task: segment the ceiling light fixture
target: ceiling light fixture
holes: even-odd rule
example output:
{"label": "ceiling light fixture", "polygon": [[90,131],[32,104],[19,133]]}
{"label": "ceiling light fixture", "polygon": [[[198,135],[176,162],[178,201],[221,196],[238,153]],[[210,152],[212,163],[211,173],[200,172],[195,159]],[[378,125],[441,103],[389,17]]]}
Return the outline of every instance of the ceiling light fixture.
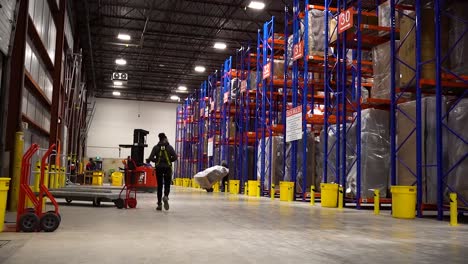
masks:
{"label": "ceiling light fixture", "polygon": [[205,67],[201,66],[197,66],[193,69],[197,72],[201,72],[199,73],[205,72],[206,68],[205,70]]}
{"label": "ceiling light fixture", "polygon": [[172,95],[170,98],[171,100],[176,101],[180,101],[180,97],[175,95]]}
{"label": "ceiling light fixture", "polygon": [[265,8],[265,3],[258,1],[251,1],[249,5],[248,6],[249,8],[254,9],[260,10]]}
{"label": "ceiling light fixture", "polygon": [[226,49],[227,45],[224,43],[221,42],[217,42],[214,44],[214,48],[217,49],[223,50]]}
{"label": "ceiling light fixture", "polygon": [[183,91],[187,91],[187,87],[185,86],[180,86],[179,85],[178,90]]}
{"label": "ceiling light fixture", "polygon": [[117,37],[119,39],[127,41],[131,39],[131,36],[127,34],[119,33]]}
{"label": "ceiling light fixture", "polygon": [[119,96],[122,94],[120,92],[116,91],[115,90],[112,94],[115,96]]}
{"label": "ceiling light fixture", "polygon": [[115,81],[113,82],[114,86],[122,86],[123,84],[123,82],[121,81]]}
{"label": "ceiling light fixture", "polygon": [[117,59],[116,58],[115,63],[118,65],[126,65],[127,61],[125,59],[121,58]]}

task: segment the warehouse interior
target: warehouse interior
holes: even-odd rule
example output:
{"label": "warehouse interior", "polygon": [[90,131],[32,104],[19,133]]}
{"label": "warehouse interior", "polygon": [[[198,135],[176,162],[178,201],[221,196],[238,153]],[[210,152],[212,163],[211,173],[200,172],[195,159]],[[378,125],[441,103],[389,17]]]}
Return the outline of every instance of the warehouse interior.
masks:
{"label": "warehouse interior", "polygon": [[467,263],[468,241],[468,0],[37,0],[0,0],[0,237],[0,263],[216,263],[441,263]]}

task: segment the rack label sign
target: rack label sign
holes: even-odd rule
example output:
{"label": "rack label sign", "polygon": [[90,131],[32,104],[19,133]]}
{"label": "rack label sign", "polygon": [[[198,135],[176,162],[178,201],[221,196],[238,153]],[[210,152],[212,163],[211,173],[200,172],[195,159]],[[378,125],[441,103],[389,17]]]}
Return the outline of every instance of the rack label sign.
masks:
{"label": "rack label sign", "polygon": [[244,80],[242,81],[241,82],[240,87],[240,91],[241,93],[245,93],[247,90],[247,82],[248,81]]}
{"label": "rack label sign", "polygon": [[297,106],[299,107],[296,107],[286,111],[286,142],[289,142],[301,139],[303,134],[302,127],[302,106]]}
{"label": "rack label sign", "polygon": [[208,157],[212,157],[213,156],[214,144],[213,145],[214,140],[212,136],[211,138],[208,139],[208,148],[207,153],[208,151]]}
{"label": "rack label sign", "polygon": [[351,7],[345,11],[340,13],[338,21],[338,33],[342,33],[347,30],[351,28],[353,24],[353,8]]}
{"label": "rack label sign", "polygon": [[224,103],[227,103],[229,100],[229,91],[224,93],[224,98],[223,99]]}
{"label": "rack label sign", "polygon": [[293,46],[293,58],[292,56],[293,61],[295,61],[302,58],[304,54],[304,42],[302,41]]}
{"label": "rack label sign", "polygon": [[264,65],[263,68],[263,80],[271,77],[271,63],[268,63]]}

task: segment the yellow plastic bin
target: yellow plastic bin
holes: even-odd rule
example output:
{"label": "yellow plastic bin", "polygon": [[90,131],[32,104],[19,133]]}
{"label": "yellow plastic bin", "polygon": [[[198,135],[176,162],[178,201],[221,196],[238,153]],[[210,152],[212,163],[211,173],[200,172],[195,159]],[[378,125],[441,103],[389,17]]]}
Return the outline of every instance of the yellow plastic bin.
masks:
{"label": "yellow plastic bin", "polygon": [[280,181],[280,201],[293,201],[294,195],[294,182],[282,181]]}
{"label": "yellow plastic bin", "polygon": [[416,200],[417,188],[414,186],[391,186],[392,200],[392,216],[396,218],[410,219],[414,219],[416,215]]}
{"label": "yellow plastic bin", "polygon": [[219,182],[215,182],[217,183],[213,184],[212,189],[213,187],[213,192],[218,193],[220,192],[220,184]]}
{"label": "yellow plastic bin", "polygon": [[2,178],[4,177],[0,178],[0,232],[3,232],[4,222],[6,210],[7,199],[10,182],[10,178]]}
{"label": "yellow plastic bin", "polygon": [[229,193],[232,194],[239,194],[240,190],[240,180],[229,180]]}
{"label": "yellow plastic bin", "polygon": [[248,183],[248,196],[254,197],[257,196],[258,192],[258,185],[260,184],[259,181],[253,180],[249,180]]}
{"label": "yellow plastic bin", "polygon": [[183,187],[189,187],[189,180],[191,179],[186,178],[184,179],[183,180]]}
{"label": "yellow plastic bin", "polygon": [[123,182],[123,173],[121,172],[113,172],[111,175],[111,185],[114,186],[122,186]]}
{"label": "yellow plastic bin", "polygon": [[339,185],[334,183],[321,183],[321,206],[324,207],[336,208],[337,207],[338,199],[338,193]]}

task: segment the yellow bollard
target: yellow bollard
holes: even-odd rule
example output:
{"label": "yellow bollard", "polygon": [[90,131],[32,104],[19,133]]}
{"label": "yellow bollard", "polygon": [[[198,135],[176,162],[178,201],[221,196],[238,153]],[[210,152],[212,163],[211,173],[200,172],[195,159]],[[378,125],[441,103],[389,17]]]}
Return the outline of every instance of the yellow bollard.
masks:
{"label": "yellow bollard", "polygon": [[310,196],[310,203],[311,205],[315,205],[315,186],[312,185],[311,187]]}
{"label": "yellow bollard", "polygon": [[55,188],[55,184],[56,172],[55,165],[51,165],[50,168],[49,185],[49,186],[51,189]]}
{"label": "yellow bollard", "polygon": [[39,191],[40,175],[41,164],[38,160],[36,163],[36,166],[34,172],[34,192],[38,192]]}
{"label": "yellow bollard", "polygon": [[343,187],[341,186],[339,187],[338,200],[339,198],[338,203],[338,207],[339,209],[343,209],[343,203],[344,201],[343,196],[344,198],[343,193]]}
{"label": "yellow bollard", "polygon": [[453,226],[458,226],[458,213],[457,208],[458,210],[457,201],[457,194],[455,193],[450,193],[450,225]]}
{"label": "yellow bollard", "polygon": [[258,181],[257,190],[257,197],[260,197],[261,195],[261,190],[260,181]]}
{"label": "yellow bollard", "polygon": [[272,184],[271,189],[271,199],[274,200],[275,198],[275,186],[276,185]]}
{"label": "yellow bollard", "polygon": [[19,195],[20,183],[21,172],[24,143],[24,132],[16,132],[15,142],[14,157],[12,161],[13,167],[13,174],[11,178],[10,190],[10,194],[8,204],[9,211],[15,212],[17,211],[17,207]]}
{"label": "yellow bollard", "polygon": [[376,189],[375,191],[374,189],[374,213],[375,215],[379,215],[380,213],[380,190]]}
{"label": "yellow bollard", "polygon": [[247,197],[248,193],[248,184],[249,183],[245,182],[244,187],[244,195],[246,195]]}
{"label": "yellow bollard", "polygon": [[10,184],[10,178],[0,177],[0,232],[3,232],[4,223],[6,211],[8,192]]}

